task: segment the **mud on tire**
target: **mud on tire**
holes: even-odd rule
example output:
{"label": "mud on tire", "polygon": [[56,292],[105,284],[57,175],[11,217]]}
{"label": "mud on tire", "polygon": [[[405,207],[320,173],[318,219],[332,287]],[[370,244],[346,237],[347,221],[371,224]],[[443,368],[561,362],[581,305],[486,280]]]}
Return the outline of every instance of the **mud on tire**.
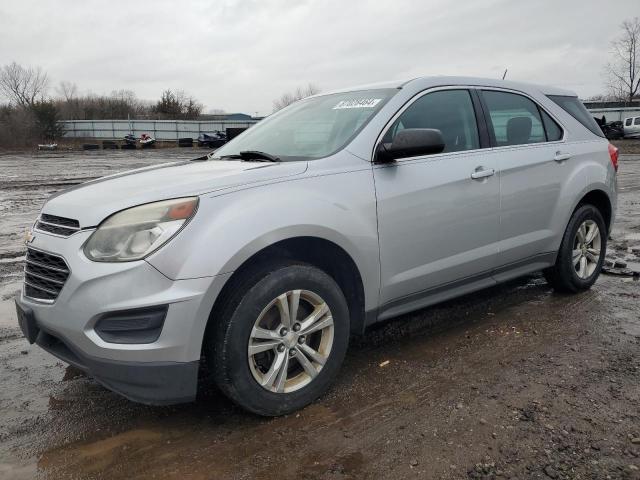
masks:
{"label": "mud on tire", "polygon": [[[326,392],[339,370],[347,350],[349,335],[349,310],[344,296],[338,285],[328,274],[311,265],[287,262],[263,266],[245,274],[231,286],[234,286],[218,311],[220,315],[210,320],[215,323],[208,333],[209,337],[204,352],[211,359],[213,379],[222,392],[241,407],[256,414],[267,416],[283,415],[302,408]],[[329,341],[325,337],[327,327],[309,334],[309,338],[299,339],[309,328],[300,329],[316,311],[320,312],[321,301],[329,311],[323,318],[333,317]],[[278,313],[283,311],[282,302],[295,303],[290,297],[296,291],[300,297],[298,310],[290,324],[292,330],[297,319],[298,333],[289,332],[279,338],[283,323]],[[284,369],[285,383],[277,384],[281,390],[275,389],[276,382],[268,380],[278,354],[282,356],[284,351],[290,362]],[[269,354],[263,365],[249,351],[250,345],[259,349],[272,340],[275,346],[260,354]],[[267,339],[254,340],[257,324],[260,318],[271,321],[271,325],[259,323],[260,328],[270,332]],[[315,357],[324,364],[313,362],[314,355],[328,346],[331,342],[326,358]],[[313,376],[307,374],[313,366],[318,370]],[[310,381],[306,383],[295,379],[306,379]],[[277,344],[280,340],[287,345]]]}

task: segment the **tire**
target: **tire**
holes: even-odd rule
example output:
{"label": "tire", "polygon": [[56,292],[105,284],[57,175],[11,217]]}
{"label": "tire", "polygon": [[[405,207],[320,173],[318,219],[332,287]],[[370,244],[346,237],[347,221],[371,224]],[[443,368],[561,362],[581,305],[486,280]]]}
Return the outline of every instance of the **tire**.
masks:
{"label": "tire", "polygon": [[[575,293],[589,289],[596,281],[600,273],[605,258],[607,241],[607,229],[601,213],[595,206],[587,204],[579,207],[573,214],[566,229],[554,266],[543,271],[544,275],[548,282],[556,291],[568,293]],[[585,247],[591,246],[583,250],[578,232],[582,225],[586,225],[587,238],[591,233],[589,227],[593,225],[597,226],[598,231]],[[574,264],[574,255],[579,252],[578,261]],[[585,270],[583,270],[583,257],[586,263]],[[599,253],[595,259],[595,252]]]}
{"label": "tire", "polygon": [[[206,353],[213,359],[213,377],[220,390],[233,401],[248,411],[264,416],[277,416],[289,413],[304,407],[326,392],[339,370],[347,350],[349,337],[349,310],[343,293],[334,280],[321,270],[310,265],[289,262],[264,266],[245,275],[232,286],[230,296],[223,301],[220,317],[210,320],[217,322],[211,330]],[[283,311],[290,313],[298,295],[297,322],[287,322]],[[317,312],[316,322],[312,322],[311,312]],[[288,367],[277,369],[277,365],[286,363]],[[312,332],[312,327],[323,327]],[[323,304],[329,309],[325,313]],[[256,325],[262,330],[255,330]]]}

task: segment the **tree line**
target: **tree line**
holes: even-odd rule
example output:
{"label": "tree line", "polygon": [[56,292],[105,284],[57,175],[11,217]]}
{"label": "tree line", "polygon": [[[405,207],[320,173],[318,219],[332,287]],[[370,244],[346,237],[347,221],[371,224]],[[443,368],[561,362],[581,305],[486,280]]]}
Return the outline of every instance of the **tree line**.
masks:
{"label": "tree line", "polygon": [[[109,95],[80,94],[76,83],[64,81],[52,88],[48,74],[39,67],[24,66],[14,62],[0,67],[0,148],[23,147],[32,147],[35,143],[55,142],[65,134],[60,120],[128,119],[152,119],[190,120],[200,118],[204,108],[202,102],[180,90],[167,89],[163,91],[160,98],[156,102],[139,99],[133,91],[124,89],[112,91]],[[285,93],[273,102],[274,112],[294,102],[321,91],[314,85],[309,84],[291,92]],[[224,110],[212,109],[210,113],[223,114]]]}
{"label": "tree line", "polygon": [[0,105],[0,148],[31,146],[36,142],[54,142],[64,134],[63,128],[59,122],[63,120],[124,119],[196,119],[201,115],[204,108],[203,104],[183,91],[168,89],[162,92],[160,99],[154,102],[137,98],[136,94],[130,90],[116,90],[107,95],[79,94],[76,84],[64,81],[51,90],[49,75],[39,67],[24,66],[14,62],[0,67],[0,101],[5,100]]}

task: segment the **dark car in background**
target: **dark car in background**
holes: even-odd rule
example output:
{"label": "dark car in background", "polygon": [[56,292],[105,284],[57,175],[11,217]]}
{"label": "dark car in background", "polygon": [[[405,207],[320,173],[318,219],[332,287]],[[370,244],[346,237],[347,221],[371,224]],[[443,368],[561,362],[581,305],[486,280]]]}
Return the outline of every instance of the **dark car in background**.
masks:
{"label": "dark car in background", "polygon": [[601,129],[607,139],[612,140],[620,139],[624,137],[624,132],[623,123],[620,121],[607,122],[605,115],[600,118],[594,117],[594,119]]}
{"label": "dark car in background", "polygon": [[215,131],[211,133],[202,133],[197,137],[198,146],[200,147],[219,148],[227,142],[227,136],[225,132],[219,131]]}

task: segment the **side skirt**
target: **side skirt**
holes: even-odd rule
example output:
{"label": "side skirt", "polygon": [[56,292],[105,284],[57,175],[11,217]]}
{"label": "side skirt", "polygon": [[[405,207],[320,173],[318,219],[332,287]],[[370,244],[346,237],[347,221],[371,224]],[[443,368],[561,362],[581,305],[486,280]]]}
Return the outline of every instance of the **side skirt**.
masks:
{"label": "side skirt", "polygon": [[557,252],[549,252],[536,255],[520,261],[501,266],[493,270],[485,272],[414,293],[388,302],[377,309],[365,312],[365,328],[379,322],[430,306],[448,300],[486,288],[547,268],[555,263]]}

